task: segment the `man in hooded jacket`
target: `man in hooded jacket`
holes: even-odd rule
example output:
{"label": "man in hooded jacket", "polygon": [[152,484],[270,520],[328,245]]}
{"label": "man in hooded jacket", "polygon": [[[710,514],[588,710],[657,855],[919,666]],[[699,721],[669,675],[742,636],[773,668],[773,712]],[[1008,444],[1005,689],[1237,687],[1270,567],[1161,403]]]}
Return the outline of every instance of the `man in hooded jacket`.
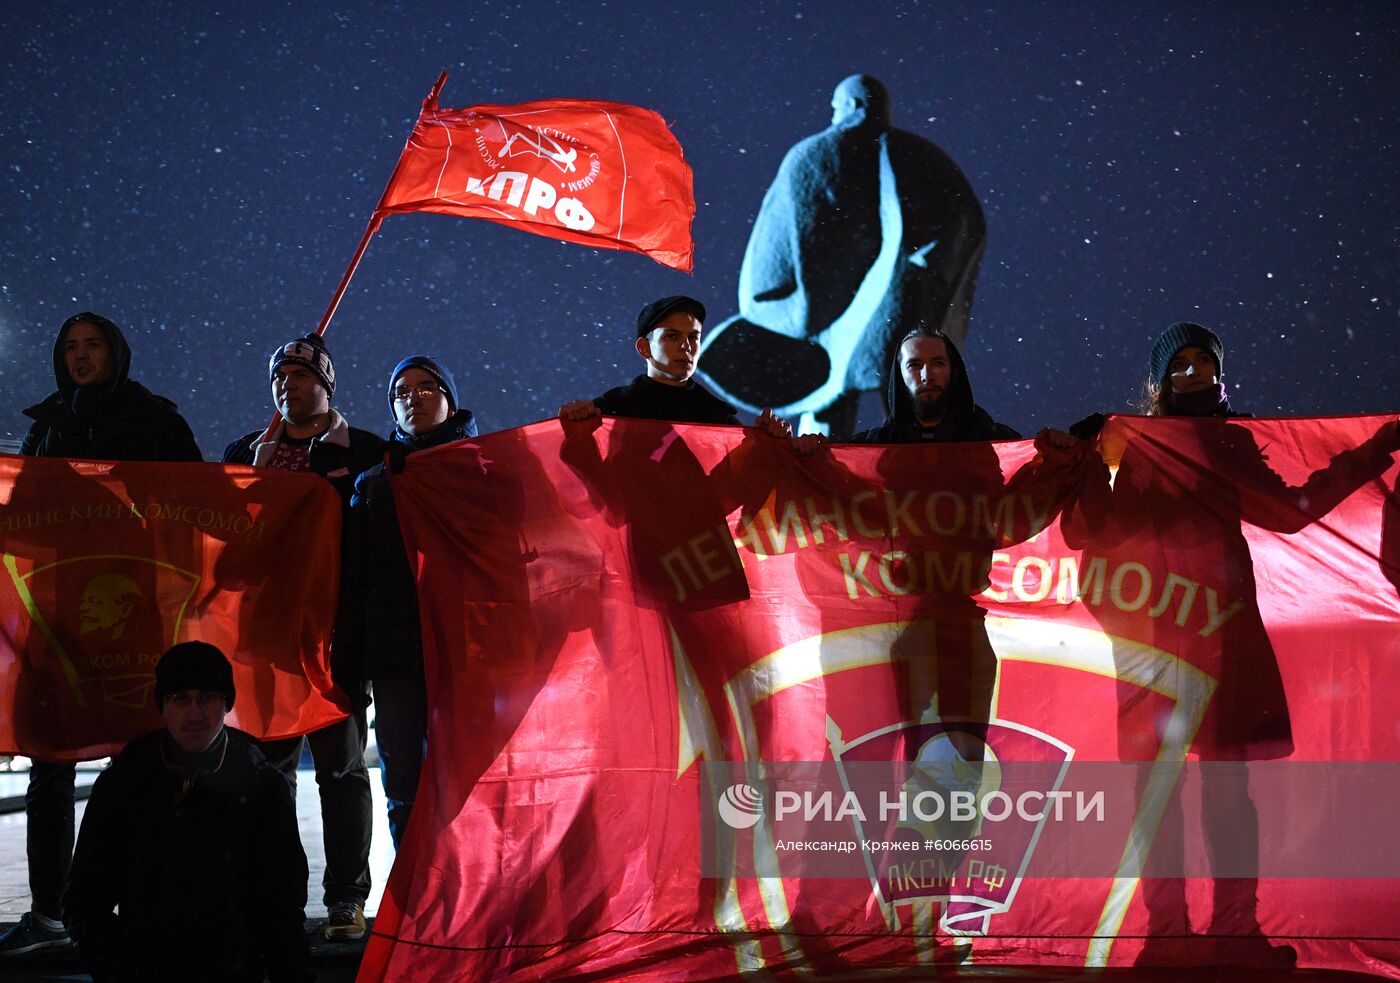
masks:
{"label": "man in hooded jacket", "polygon": [[[952,569],[958,551],[971,553],[983,576],[956,588],[930,588],[914,598],[908,629],[894,645],[910,668],[907,684],[911,712],[918,717],[936,708],[947,719],[965,721],[947,732],[953,747],[967,761],[982,761],[981,727],[988,720],[998,661],[985,627],[985,611],[975,599],[987,585],[993,551],[1032,536],[1039,528],[1018,523],[999,537],[978,529],[961,538],[909,534],[910,550],[942,553],[945,569]],[[921,324],[900,338],[890,370],[887,417],[881,426],[853,435],[851,443],[886,444],[949,444],[1021,439],[1015,430],[997,422],[975,402],[966,368],[954,343],[940,330]],[[1032,511],[1047,518],[1057,514],[1076,483],[1086,445],[1063,431],[1044,429],[1035,438],[1039,457],[1004,480],[998,455],[989,447],[951,450],[934,458],[913,457],[890,448],[876,466],[887,487],[898,489],[937,482],[939,486],[994,498],[1025,496],[1039,504]],[[798,451],[811,454],[825,442],[815,434],[796,438]],[[957,470],[942,474],[940,466]]]}
{"label": "man in hooded jacket", "polygon": [[959,351],[950,338],[937,329],[919,326],[907,333],[897,347],[890,369],[887,399],[888,414],[881,426],[855,434],[850,440],[857,443],[904,443],[985,441],[1021,439],[1017,431],[993,420],[987,412],[975,403],[968,375]]}
{"label": "man in hooded jacket", "polygon": [[[190,429],[169,399],[156,395],[129,377],[131,351],[120,329],[107,317],[86,311],[68,318],[61,327],[52,354],[57,391],[23,412],[34,420],[21,445],[21,455],[125,461],[200,461],[201,454]],[[32,910],[0,938],[0,957],[67,945],[70,940],[59,919],[61,898],[71,863],[74,840],[74,796],[75,764],[32,761],[26,796],[26,841]]]}
{"label": "man in hooded jacket", "polygon": [[85,311],[64,321],[52,352],[57,391],[22,412],[34,420],[22,443],[21,455],[131,461],[199,461],[202,457],[190,429],[171,401],[153,393],[129,377],[131,351],[120,329],[110,319]]}

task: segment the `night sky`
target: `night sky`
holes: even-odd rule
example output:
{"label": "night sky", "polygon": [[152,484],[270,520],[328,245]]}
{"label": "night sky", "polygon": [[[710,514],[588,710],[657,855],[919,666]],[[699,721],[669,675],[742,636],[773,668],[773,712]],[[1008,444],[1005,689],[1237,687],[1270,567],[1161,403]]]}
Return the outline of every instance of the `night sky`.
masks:
{"label": "night sky", "polygon": [[23,408],[50,393],[52,338],[67,315],[90,308],[121,324],[133,348],[133,377],[179,404],[208,458],[271,415],[266,359],[275,344],[314,328],[381,192],[434,78],[448,68],[444,107],[556,97],[619,100],[658,110],[671,124],[696,174],[696,275],[688,277],[634,254],[594,251],[483,222],[432,215],[391,216],[373,243],[327,335],[340,381],[335,404],[355,425],[387,431],[386,374],[399,358],[420,350],[445,360],[486,432],[552,416],[563,400],[596,395],[641,370],[632,346],[635,311],[661,293],[690,292],[708,303],[713,324],[735,311],[738,270],[752,219],[786,149],[829,123],[831,88],[853,71],[877,75],[891,90],[894,124],[938,142],[963,168],[983,202],[990,231],[966,353],[979,403],[1022,432],[1128,406],[1139,387],[1151,338],[1173,320],[1197,319],[1222,333],[1232,401],[1259,416],[1396,411],[1400,301],[1400,6],[1392,3],[761,3],[550,2],[395,5],[381,3],[196,5],[183,3],[65,4],[8,0],[0,8],[0,390],[7,394],[0,439],[24,434]]}

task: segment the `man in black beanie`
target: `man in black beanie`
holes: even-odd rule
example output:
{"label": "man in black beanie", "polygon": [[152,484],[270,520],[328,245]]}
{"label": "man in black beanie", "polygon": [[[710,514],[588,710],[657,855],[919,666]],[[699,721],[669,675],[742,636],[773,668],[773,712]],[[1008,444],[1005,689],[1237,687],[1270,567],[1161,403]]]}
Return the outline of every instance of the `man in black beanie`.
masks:
{"label": "man in black beanie", "polygon": [[236,695],[230,664],[216,646],[186,641],[165,652],[156,668],[155,700],[166,726],[129,744],[95,783],[84,817],[63,902],[63,921],[94,981],[204,981],[226,983],[305,981],[312,977],[303,925],[307,874],[290,786],[248,735],[224,725]]}
{"label": "man in black beanie", "polygon": [[[372,825],[372,795],[364,756],[367,740],[367,687],[360,667],[347,661],[332,645],[332,679],[345,696],[351,712],[348,718],[306,735],[263,743],[263,751],[294,787],[304,742],[310,744],[320,796],[326,866],[323,898],[328,914],[325,934],[328,939],[355,940],[366,934],[364,907],[370,887],[369,855]],[[372,432],[351,427],[330,404],[337,386],[332,358],[322,337],[311,334],[280,344],[270,355],[268,369],[273,401],[282,418],[270,435],[255,429],[227,446],[223,462],[318,474],[330,482],[340,495],[343,531],[355,479],[383,458],[383,442]],[[343,633],[344,605],[337,617],[337,638]],[[340,597],[346,595],[342,563]]]}

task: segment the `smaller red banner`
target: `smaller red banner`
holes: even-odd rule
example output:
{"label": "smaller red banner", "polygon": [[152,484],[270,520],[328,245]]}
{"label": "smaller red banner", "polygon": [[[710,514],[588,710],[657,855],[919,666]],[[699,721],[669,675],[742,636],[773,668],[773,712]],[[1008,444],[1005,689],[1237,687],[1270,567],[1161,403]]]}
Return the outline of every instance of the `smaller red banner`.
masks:
{"label": "smaller red banner", "polygon": [[230,723],[264,740],[311,732],[346,716],[332,689],[327,656],[336,600],[339,547],[340,504],[330,484],[315,476],[231,466],[184,463],[114,463],[0,456],[0,752],[16,752],[51,762],[101,758],[162,723],[154,703],[154,669],[162,653],[175,643],[198,639],[218,646],[232,662],[237,696]]}

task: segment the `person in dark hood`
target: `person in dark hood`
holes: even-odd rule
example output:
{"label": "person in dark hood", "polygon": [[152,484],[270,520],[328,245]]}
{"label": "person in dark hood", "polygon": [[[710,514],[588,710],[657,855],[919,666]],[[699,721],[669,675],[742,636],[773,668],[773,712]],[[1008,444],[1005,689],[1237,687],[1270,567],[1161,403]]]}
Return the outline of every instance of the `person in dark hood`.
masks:
{"label": "person in dark hood", "polygon": [[[987,611],[980,597],[989,590],[992,565],[998,551],[1037,535],[1062,509],[1078,486],[1088,445],[1061,431],[1046,428],[1035,437],[1036,456],[1006,475],[1003,455],[990,441],[1020,439],[1015,430],[997,423],[976,404],[966,369],[955,344],[939,329],[921,324],[899,338],[890,374],[887,418],[880,426],[854,435],[849,442],[886,446],[845,460],[823,453],[828,441],[820,434],[803,434],[792,442],[797,452],[814,457],[803,472],[848,502],[885,496],[891,501],[947,495],[951,501],[1023,502],[1026,519],[1003,526],[958,522],[947,528],[909,524],[874,530],[874,536],[855,528],[852,541],[919,569],[968,572],[963,578],[908,575],[894,620],[902,625],[890,648],[890,666],[900,666],[892,686],[900,707],[922,725],[939,721],[953,761],[968,765],[968,775],[984,760],[987,727],[991,719],[1000,662],[986,626]],[[974,835],[971,824],[943,826],[943,835],[955,842]],[[945,858],[955,870],[961,855],[955,852]]]}
{"label": "person in dark hood", "polygon": [[201,460],[201,455],[190,429],[169,399],[155,395],[130,377],[131,351],[120,329],[109,319],[91,312],[82,312],[64,321],[54,346],[53,362],[57,391],[23,412],[34,421],[22,442],[21,455],[116,460],[168,461]]}
{"label": "person in dark hood", "polygon": [[[200,461],[202,456],[190,429],[171,401],[156,395],[129,377],[131,351],[121,331],[111,320],[89,311],[69,317],[61,326],[52,353],[57,391],[23,412],[34,421],[22,442],[21,455],[123,461]],[[27,858],[32,909],[0,937],[0,957],[69,945],[69,939],[59,919],[61,894],[68,874],[74,843],[74,764],[32,761],[26,797]]]}
{"label": "person in dark hood", "polygon": [[416,584],[400,532],[389,480],[389,470],[401,472],[406,457],[421,450],[477,436],[478,431],[473,412],[459,406],[457,388],[450,372],[436,358],[415,354],[400,362],[389,376],[388,399],[395,426],[389,439],[388,460],[366,470],[355,482],[350,511],[346,561],[349,616],[338,627],[336,640],[346,661],[356,661],[372,684],[376,711],[376,732],[392,840],[397,850],[410,814],[426,749],[427,704]]}
{"label": "person in dark hood", "polygon": [[998,423],[974,401],[972,389],[962,357],[953,341],[939,329],[921,325],[909,331],[900,341],[891,367],[887,400],[888,414],[881,426],[853,435],[849,440],[856,443],[960,442],[1020,439],[1020,435],[1010,427]]}

